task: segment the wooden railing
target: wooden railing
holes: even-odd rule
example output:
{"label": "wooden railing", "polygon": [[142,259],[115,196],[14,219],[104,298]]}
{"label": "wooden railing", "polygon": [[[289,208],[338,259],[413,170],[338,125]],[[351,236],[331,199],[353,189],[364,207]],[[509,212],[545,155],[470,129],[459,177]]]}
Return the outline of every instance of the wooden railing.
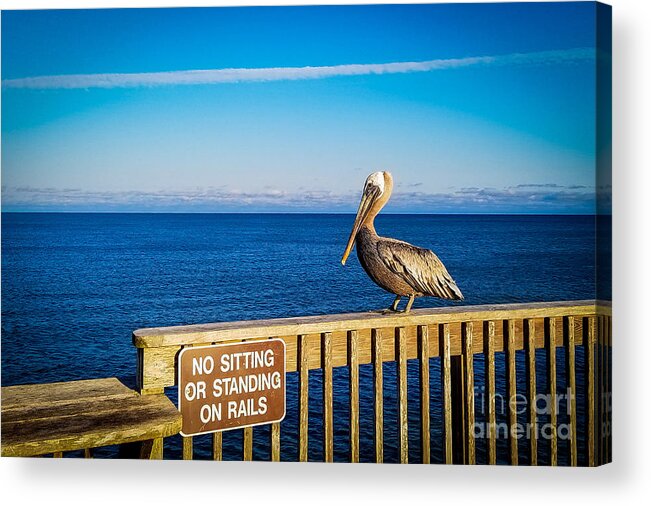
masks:
{"label": "wooden railing", "polygon": [[[517,466],[524,443],[528,464],[537,465],[542,452],[547,450],[546,464],[559,464],[558,379],[567,385],[568,441],[567,463],[571,466],[609,463],[611,452],[610,423],[610,388],[611,310],[609,303],[589,301],[467,306],[415,310],[408,314],[362,313],[142,329],[134,332],[133,341],[138,351],[138,385],[142,394],[157,394],[176,384],[176,357],[183,347],[277,338],[286,341],[286,373],[298,373],[298,461],[308,461],[308,436],[309,370],[322,369],[322,395],[323,455],[326,462],[334,461],[333,369],[346,366],[349,371],[349,460],[356,463],[360,457],[360,365],[372,363],[374,410],[372,425],[376,462],[383,462],[385,446],[383,430],[385,394],[382,363],[396,362],[398,442],[399,462],[406,463],[409,458],[409,437],[407,363],[411,359],[419,363],[419,424],[421,461],[432,462],[430,367],[433,359],[440,360],[442,429],[443,462],[476,464],[476,423],[475,357],[480,354],[483,359],[486,412],[481,415],[487,428],[486,463],[494,464],[505,460],[498,456],[498,430],[496,404],[502,359],[508,411],[508,462]],[[546,370],[545,392],[548,396],[548,448],[540,449],[538,437],[518,438],[518,394],[526,398],[527,427],[536,435],[538,422],[536,365]],[[280,461],[281,436],[280,423],[271,425],[269,445],[271,461]],[[524,394],[518,391],[516,353],[523,349],[526,386]],[[244,428],[242,454],[244,460],[252,460],[253,428]],[[222,433],[214,433],[212,444],[212,457],[222,459]],[[183,458],[193,458],[193,439],[183,437]],[[578,428],[577,400],[579,396],[584,400],[582,426]],[[557,364],[557,349],[563,349],[564,364]],[[583,462],[579,462],[579,433],[582,437]],[[577,368],[577,349],[581,350],[582,364]],[[536,350],[544,350],[544,356],[537,357]]]}

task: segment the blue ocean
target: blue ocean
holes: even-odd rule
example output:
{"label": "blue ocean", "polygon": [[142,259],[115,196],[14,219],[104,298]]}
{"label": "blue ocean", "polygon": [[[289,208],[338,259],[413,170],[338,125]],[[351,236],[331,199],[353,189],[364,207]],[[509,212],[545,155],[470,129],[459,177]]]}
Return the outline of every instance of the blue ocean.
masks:
{"label": "blue ocean", "polygon": [[[116,376],[133,387],[137,356],[131,341],[131,331],[144,327],[364,311],[388,307],[394,297],[370,282],[353,253],[345,268],[339,263],[354,217],[350,215],[304,214],[132,214],[2,213],[2,386]],[[597,231],[595,216],[459,215],[380,215],[375,222],[378,233],[430,248],[438,254],[466,297],[462,304],[474,304],[589,299],[596,298],[595,263]],[[347,370],[335,370],[335,460],[347,460],[348,447]],[[372,370],[364,365],[360,369],[361,461],[374,460],[372,424]],[[297,460],[297,383],[294,374],[287,379],[288,415],[282,423],[282,460]],[[396,412],[390,410],[395,364],[385,364],[385,462],[397,461]],[[320,371],[310,372],[310,391],[315,393],[310,406],[310,460],[321,460]],[[410,460],[419,461],[417,364],[410,364]],[[224,458],[241,459],[241,430],[224,434]],[[440,419],[439,361],[432,359],[432,420]],[[254,429],[254,459],[268,459],[268,426]],[[195,437],[195,458],[210,458],[210,436]],[[432,461],[442,461],[440,427],[433,422]],[[414,308],[461,304],[424,297],[415,301]],[[179,437],[166,442],[165,458],[180,458]],[[478,442],[478,462],[485,460],[485,446]],[[476,358],[475,373],[482,378],[482,359]],[[505,441],[499,441],[500,462],[505,459]],[[537,375],[544,390],[544,363]],[[600,298],[609,298],[609,287],[601,287]],[[519,376],[524,382],[523,361],[519,361]],[[498,380],[504,369],[498,356]],[[561,378],[559,392],[565,388]]]}

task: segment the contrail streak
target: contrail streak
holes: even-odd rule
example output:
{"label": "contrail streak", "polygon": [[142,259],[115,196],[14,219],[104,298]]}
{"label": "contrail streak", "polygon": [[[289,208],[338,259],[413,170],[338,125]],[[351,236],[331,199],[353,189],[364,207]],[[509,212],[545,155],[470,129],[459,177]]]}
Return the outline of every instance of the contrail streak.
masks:
{"label": "contrail streak", "polygon": [[317,79],[346,76],[393,74],[423,72],[479,66],[516,65],[542,65],[572,63],[595,59],[596,51],[592,48],[576,48],[572,49],[489,56],[482,56],[409,62],[397,62],[374,64],[351,64],[327,66],[251,68],[237,68],[136,73],[77,74],[37,76],[2,80],[2,87],[6,89],[78,89],[101,88],[131,88],[182,85],[199,85],[252,82],[287,81]]}

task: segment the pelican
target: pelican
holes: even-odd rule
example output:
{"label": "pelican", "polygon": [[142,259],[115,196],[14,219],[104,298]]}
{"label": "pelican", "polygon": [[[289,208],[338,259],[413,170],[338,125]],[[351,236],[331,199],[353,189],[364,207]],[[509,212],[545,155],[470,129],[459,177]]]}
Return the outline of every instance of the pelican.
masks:
{"label": "pelican", "polygon": [[385,290],[396,295],[393,305],[386,311],[397,312],[401,298],[405,296],[410,297],[403,313],[410,313],[415,297],[428,296],[454,300],[462,300],[463,296],[457,285],[435,253],[430,250],[414,246],[404,241],[378,236],[374,226],[374,219],[390,198],[393,187],[393,179],[389,171],[371,173],[366,180],[361,200],[349,239],[341,261],[343,266],[355,244],[358,258],[368,276],[378,285]]}

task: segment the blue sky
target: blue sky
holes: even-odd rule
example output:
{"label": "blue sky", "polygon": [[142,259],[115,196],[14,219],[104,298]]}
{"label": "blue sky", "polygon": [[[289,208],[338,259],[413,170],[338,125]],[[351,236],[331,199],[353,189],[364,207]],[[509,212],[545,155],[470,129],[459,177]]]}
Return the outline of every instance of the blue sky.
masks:
{"label": "blue sky", "polygon": [[446,5],[33,11],[2,12],[2,208],[6,211],[45,211],[353,212],[366,175],[376,170],[391,170],[397,185],[386,212],[448,212],[593,213],[595,202],[595,5],[591,2],[547,4],[450,4]]}

